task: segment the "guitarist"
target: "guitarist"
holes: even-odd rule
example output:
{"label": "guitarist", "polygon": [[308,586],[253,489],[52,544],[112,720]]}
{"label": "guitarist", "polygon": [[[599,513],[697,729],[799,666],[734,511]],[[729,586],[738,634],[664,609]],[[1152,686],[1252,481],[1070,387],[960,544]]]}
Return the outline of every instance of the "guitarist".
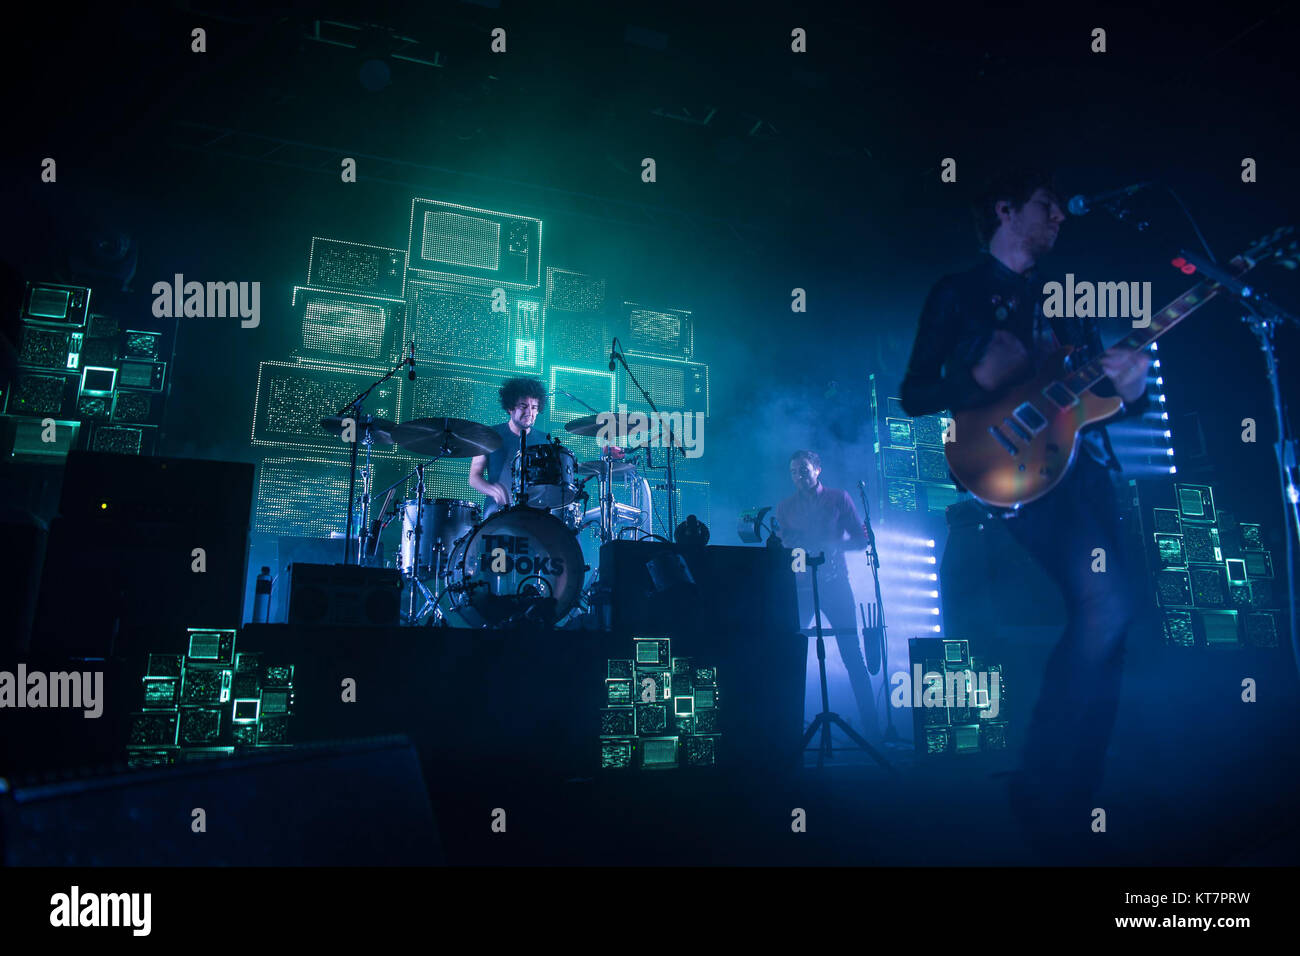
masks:
{"label": "guitarist", "polygon": [[[1009,778],[1012,810],[1040,850],[1064,848],[1070,835],[1086,832],[1117,707],[1125,640],[1136,606],[1125,573],[1116,502],[1108,470],[1120,470],[1103,425],[1096,423],[1080,432],[1080,446],[1070,472],[1050,493],[1025,505],[1007,523],[1008,531],[1042,566],[1063,592],[1069,620],[1050,657],[1019,769]],[[1034,270],[1039,259],[1052,250],[1065,217],[1050,175],[1029,171],[1007,173],[992,182],[973,208],[984,256],[970,270],[940,278],[925,302],[900,396],[905,411],[912,417],[985,405],[1001,387],[1030,378],[1037,360],[1064,345],[1074,345],[1081,362],[1097,356],[1108,378],[1093,389],[1098,395],[1117,394],[1124,400],[1123,416],[1139,414],[1147,407],[1146,376],[1151,357],[1144,352],[1103,351],[1095,319],[1046,319],[1042,313],[1042,283]],[[1105,549],[1107,571],[1093,573],[1095,548]]]}

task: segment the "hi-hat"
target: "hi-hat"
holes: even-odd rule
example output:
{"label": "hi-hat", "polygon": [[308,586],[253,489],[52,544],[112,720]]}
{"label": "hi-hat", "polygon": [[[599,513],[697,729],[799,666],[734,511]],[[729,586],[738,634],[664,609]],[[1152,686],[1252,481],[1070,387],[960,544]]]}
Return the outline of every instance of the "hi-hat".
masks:
{"label": "hi-hat", "polygon": [[425,418],[403,423],[392,430],[393,437],[403,450],[415,454],[458,458],[488,455],[502,446],[502,440],[499,434],[486,426],[467,420],[455,418]]}

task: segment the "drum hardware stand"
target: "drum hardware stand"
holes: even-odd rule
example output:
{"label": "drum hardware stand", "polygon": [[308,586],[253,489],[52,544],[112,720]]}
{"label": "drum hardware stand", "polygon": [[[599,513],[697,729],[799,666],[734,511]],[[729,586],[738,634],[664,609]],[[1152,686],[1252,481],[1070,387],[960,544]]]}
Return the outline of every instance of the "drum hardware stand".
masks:
{"label": "drum hardware stand", "polygon": [[826,656],[822,625],[817,572],[817,567],[825,563],[826,557],[824,551],[816,556],[807,555],[806,562],[811,575],[816,643],[819,671],[822,709],[805,732],[801,746],[801,752],[807,751],[809,742],[820,731],[821,737],[818,747],[818,769],[822,769],[826,759],[833,759],[833,750],[830,731],[833,724],[842,731],[863,751],[873,758],[882,768],[896,776],[896,772],[886,759],[836,713],[830,711],[826,667]]}
{"label": "drum hardware stand", "polygon": [[[889,656],[887,632],[880,579],[880,565],[874,530],[871,522],[866,483],[860,480],[858,484],[864,512],[864,529],[867,539],[867,554],[874,582],[875,608],[869,622],[864,608],[860,605],[860,612],[863,616],[864,641],[870,636],[878,637],[882,653],[881,660],[882,690],[888,695],[889,677]],[[886,703],[887,719],[883,739],[886,744],[903,744],[892,719],[893,707]]]}
{"label": "drum hardware stand", "polygon": [[600,476],[600,539],[602,544],[607,543],[613,539],[614,533],[613,529],[614,525],[615,500],[613,490],[613,466],[614,460],[612,455],[603,451],[602,456],[602,472]]}
{"label": "drum hardware stand", "polygon": [[528,438],[532,428],[526,426],[520,436],[520,449],[518,457],[519,473],[518,489],[516,493],[516,505],[525,505],[527,480],[526,475],[526,453]]}
{"label": "drum hardware stand", "polygon": [[[666,460],[666,482],[668,517],[667,537],[670,542],[675,539],[676,527],[676,515],[674,461],[674,447],[671,429],[671,421],[668,425],[668,444]],[[649,395],[636,378],[627,364],[621,350],[613,350],[610,355],[621,364],[629,378],[639,391],[655,415],[657,420],[662,420],[663,416]],[[647,470],[656,470],[652,464],[652,455],[650,445],[646,444]]]}
{"label": "drum hardware stand", "polygon": [[[407,617],[408,624],[418,624],[431,609],[436,617],[441,615],[433,595],[419,578],[420,544],[422,533],[422,519],[426,507],[425,496],[424,469],[442,459],[449,452],[448,439],[444,436],[442,453],[420,464],[386,489],[383,494],[389,494],[400,485],[409,480],[413,474],[417,477],[417,512],[410,568],[402,570],[404,575],[409,574],[411,585]],[[425,601],[417,615],[414,607],[417,588],[423,594]]]}
{"label": "drum hardware stand", "polygon": [[[361,518],[358,564],[365,553],[369,536],[369,523],[370,445],[373,440],[369,434],[368,422],[363,423],[362,407],[364,402],[375,388],[392,377],[407,364],[406,359],[402,359],[382,377],[337,411],[336,416],[345,416],[350,412],[355,421],[365,429],[365,442],[367,446],[366,464],[367,472],[366,484],[367,489],[362,501],[363,511]],[[351,442],[350,465],[350,484],[345,536],[345,551],[343,564],[349,564],[356,499],[357,444],[355,440]]]}

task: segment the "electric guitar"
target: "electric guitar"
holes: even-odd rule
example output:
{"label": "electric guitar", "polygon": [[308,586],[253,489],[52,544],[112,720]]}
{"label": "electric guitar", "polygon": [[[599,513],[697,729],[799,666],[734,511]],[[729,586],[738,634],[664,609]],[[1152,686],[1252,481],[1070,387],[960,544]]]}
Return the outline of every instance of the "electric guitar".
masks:
{"label": "electric guitar", "polygon": [[[1110,418],[1119,412],[1124,401],[1117,395],[1103,397],[1091,390],[1107,378],[1098,358],[1074,370],[1066,362],[1074,347],[1064,347],[1047,357],[1029,380],[1002,389],[992,403],[954,413],[944,449],[949,468],[960,483],[985,504],[1013,510],[1050,492],[1065,476],[1076,459],[1080,431],[1084,426]],[[1223,290],[1221,284],[1207,279],[1197,284],[1158,312],[1146,328],[1136,329],[1114,347],[1134,351],[1143,349]],[[1267,257],[1278,257],[1290,268],[1295,268],[1296,240],[1283,250],[1282,245],[1295,228],[1282,226],[1230,261],[1230,270],[1239,277]]]}

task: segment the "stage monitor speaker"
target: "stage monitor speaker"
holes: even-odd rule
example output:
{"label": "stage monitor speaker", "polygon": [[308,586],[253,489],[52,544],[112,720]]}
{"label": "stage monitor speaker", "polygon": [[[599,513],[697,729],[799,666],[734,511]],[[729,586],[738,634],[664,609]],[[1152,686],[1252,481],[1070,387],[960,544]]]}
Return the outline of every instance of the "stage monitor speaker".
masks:
{"label": "stage monitor speaker", "polygon": [[183,648],[187,627],[235,628],[240,624],[254,473],[253,464],[73,451],[68,457],[58,516],[51,526],[33,636],[33,649],[49,655],[91,659]]}
{"label": "stage monitor speaker", "polygon": [[400,572],[394,569],[360,567],[355,565],[325,565],[297,563],[289,566],[289,600],[288,623],[312,626],[355,626],[386,627],[399,625],[403,583]]}
{"label": "stage monitor speaker", "polygon": [[[29,787],[18,786],[0,796],[0,823],[4,840],[4,864],[10,866],[237,866],[424,865],[444,863],[443,851],[419,763],[411,743],[402,736],[300,747],[271,754],[189,763],[165,769],[132,772]],[[196,810],[203,810],[204,831],[196,832]]]}

